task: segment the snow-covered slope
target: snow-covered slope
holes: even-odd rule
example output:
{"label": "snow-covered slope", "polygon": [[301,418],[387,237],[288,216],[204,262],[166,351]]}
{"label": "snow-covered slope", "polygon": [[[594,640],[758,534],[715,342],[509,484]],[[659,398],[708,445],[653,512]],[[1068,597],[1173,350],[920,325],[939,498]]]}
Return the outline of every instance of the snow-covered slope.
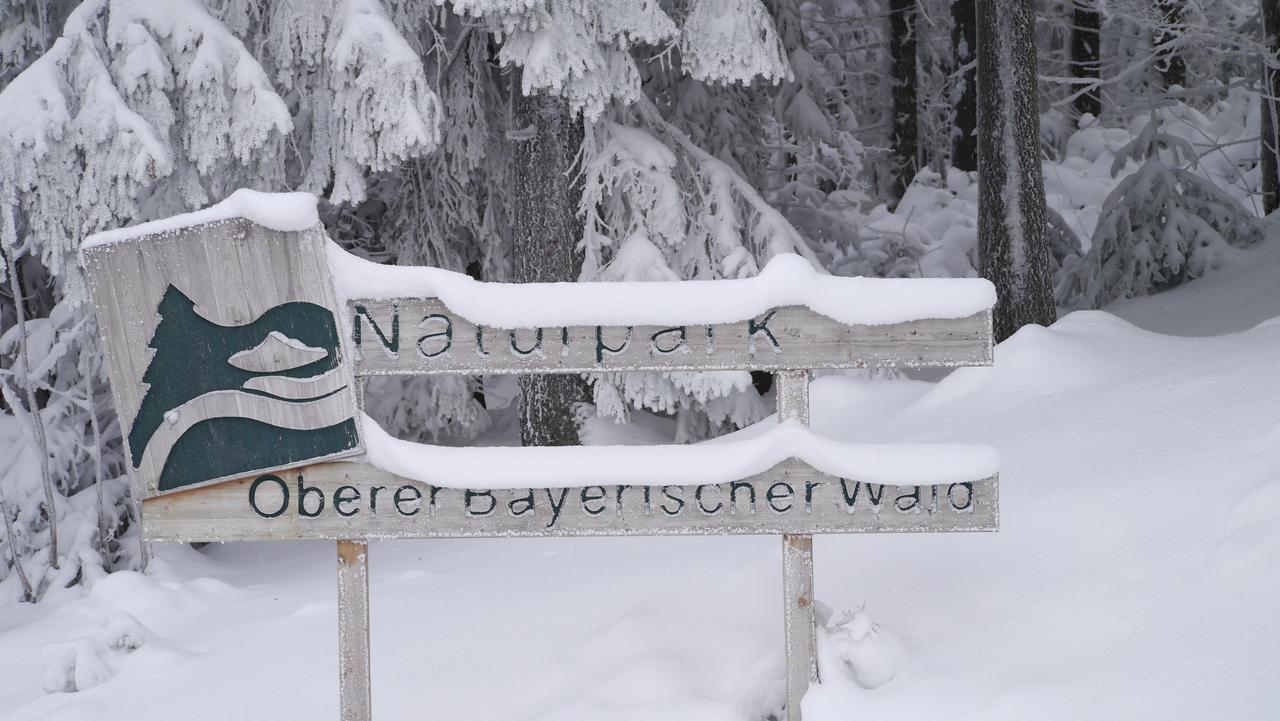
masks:
{"label": "snow-covered slope", "polygon": [[1138,326],[1161,333],[1184,336],[1200,336],[1239,332],[1280,314],[1280,227],[1272,222],[1265,241],[1255,248],[1240,253],[1233,263],[1200,279],[1154,296],[1116,302],[1108,309]]}
{"label": "snow-covered slope", "polygon": [[[806,719],[1181,720],[1280,718],[1280,624],[1275,619],[1280,573],[1280,318],[1257,325],[1215,315],[1243,297],[1259,312],[1278,303],[1272,251],[1259,250],[1252,268],[1118,308],[1127,318],[1158,323],[1164,308],[1204,308],[1194,332],[1241,329],[1241,333],[1195,338],[1155,334],[1105,312],[1074,313],[1049,329],[1029,327],[998,347],[995,368],[959,370],[938,383],[825,376],[813,388],[815,426],[850,442],[992,442],[1002,451],[1002,531],[994,535],[823,536],[816,540],[818,598],[836,610],[866,608],[824,641],[826,683],[808,697]],[[395,542],[372,546],[374,711],[377,719],[754,721],[777,709],[782,691],[780,542],[772,537]],[[38,607],[0,609],[0,718],[23,720],[312,719],[336,718],[336,617],[331,543],[161,547],[147,577],[123,572],[96,583],[82,598],[64,597]],[[90,640],[45,651],[52,660],[81,652],[99,660],[99,685],[78,693],[44,693],[41,647],[75,639]],[[100,625],[114,612],[131,613],[155,636],[131,654],[107,650]],[[844,657],[855,663],[866,690],[848,678]]]}

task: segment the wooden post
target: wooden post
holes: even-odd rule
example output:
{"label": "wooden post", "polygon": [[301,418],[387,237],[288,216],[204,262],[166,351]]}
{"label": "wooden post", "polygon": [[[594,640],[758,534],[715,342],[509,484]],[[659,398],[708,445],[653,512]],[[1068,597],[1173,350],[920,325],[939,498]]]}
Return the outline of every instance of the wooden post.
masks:
{"label": "wooden post", "polygon": [[337,544],[338,570],[339,662],[339,697],[341,721],[371,721],[368,561],[368,545],[364,541],[338,540]]}
{"label": "wooden post", "polygon": [[[816,648],[816,624],[813,603],[813,570],[812,535],[783,535],[784,609],[787,684],[786,689],[786,709],[788,721],[801,721],[801,702],[811,683],[819,681]],[[778,421],[797,420],[806,426],[809,422],[809,370],[787,370],[775,374]]]}

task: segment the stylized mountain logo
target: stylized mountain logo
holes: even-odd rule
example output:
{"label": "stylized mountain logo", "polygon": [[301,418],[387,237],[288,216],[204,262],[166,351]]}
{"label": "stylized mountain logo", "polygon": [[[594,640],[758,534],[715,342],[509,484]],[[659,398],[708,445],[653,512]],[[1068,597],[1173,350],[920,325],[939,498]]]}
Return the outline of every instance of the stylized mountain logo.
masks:
{"label": "stylized mountain logo", "polygon": [[201,482],[336,454],[357,447],[358,438],[346,370],[342,365],[336,321],[331,311],[312,302],[289,302],[273,307],[246,325],[224,326],[204,318],[187,295],[169,284],[158,307],[160,320],[148,345],[155,351],[141,380],[148,386],[128,437],[134,469],[150,459],[150,467],[162,468],[157,489],[163,491]]}

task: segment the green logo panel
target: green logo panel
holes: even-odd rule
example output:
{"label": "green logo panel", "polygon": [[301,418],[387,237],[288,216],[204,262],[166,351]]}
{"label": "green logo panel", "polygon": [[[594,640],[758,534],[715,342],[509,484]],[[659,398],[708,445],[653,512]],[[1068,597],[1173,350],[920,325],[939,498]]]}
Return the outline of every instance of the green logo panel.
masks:
{"label": "green logo panel", "polygon": [[156,486],[161,491],[341,453],[358,447],[358,434],[351,401],[350,377],[343,366],[338,330],[332,311],[315,303],[296,301],[276,305],[245,325],[221,325],[205,318],[186,294],[170,283],[157,308],[159,320],[148,346],[153,352],[141,381],[147,386],[128,438],[135,470],[150,456],[161,469]]}

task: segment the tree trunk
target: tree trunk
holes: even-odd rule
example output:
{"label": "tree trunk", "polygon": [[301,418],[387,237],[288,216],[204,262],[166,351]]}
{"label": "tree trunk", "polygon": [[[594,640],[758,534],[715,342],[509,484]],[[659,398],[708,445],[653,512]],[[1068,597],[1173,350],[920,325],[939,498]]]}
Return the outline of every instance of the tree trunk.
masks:
{"label": "tree trunk", "polygon": [[1050,276],[1050,254],[1046,233],[1045,199],[1040,154],[1034,0],[977,0],[978,68],[979,215],[978,222],[980,275],[994,282],[998,295],[994,321],[995,338],[1001,342],[1025,324],[1049,325],[1057,318]]}
{"label": "tree trunk", "polygon": [[[16,319],[15,324],[19,332],[17,362],[13,365],[16,371],[20,364],[20,373],[15,373],[15,380],[23,389],[26,402],[25,412],[17,406],[22,402],[15,399],[13,414],[20,419],[29,419],[38,457],[49,532],[48,554],[50,568],[59,569],[58,518],[47,436],[41,409],[38,403],[35,389],[36,379],[31,377],[30,342],[28,333],[26,301],[20,268],[9,249],[0,248],[0,255],[6,267],[11,287]],[[36,591],[39,596],[43,591]]]}
{"label": "tree trunk", "polygon": [[1277,156],[1280,151],[1280,121],[1280,70],[1272,66],[1280,57],[1280,0],[1261,0],[1264,51],[1266,55],[1263,60],[1263,99],[1261,111],[1261,160],[1263,205],[1265,213],[1269,214],[1280,207],[1280,169]]}
{"label": "tree trunk", "polygon": [[1101,113],[1101,93],[1097,83],[1099,79],[1099,46],[1101,22],[1101,15],[1094,0],[1077,0],[1073,3],[1070,70],[1073,78],[1090,81],[1094,84],[1085,91],[1085,86],[1077,86],[1076,91],[1081,93],[1075,97],[1074,106],[1079,114],[1089,114],[1097,118]]}
{"label": "tree trunk", "polygon": [[893,109],[891,144],[893,175],[891,192],[896,199],[900,200],[913,179],[918,167],[917,45],[915,28],[917,13],[915,0],[890,0],[890,22],[891,86]]}
{"label": "tree trunk", "polygon": [[950,164],[961,170],[972,172],[978,170],[976,129],[977,112],[976,68],[962,69],[974,61],[976,49],[975,0],[954,0],[952,7],[953,26],[952,39],[954,61],[958,72],[956,78],[957,92],[954,109],[955,114],[952,159]]}
{"label": "tree trunk", "polygon": [[[1162,21],[1153,34],[1153,42],[1157,47],[1175,41],[1184,31],[1184,0],[1155,0],[1155,8]],[[1186,85],[1186,69],[1185,62],[1180,52],[1175,48],[1170,47],[1157,51],[1156,66],[1162,77],[1166,88]]]}
{"label": "tree trunk", "polygon": [[[583,138],[582,120],[571,112],[563,98],[541,95],[523,96],[518,79],[513,83],[514,168],[513,175],[515,193],[512,217],[514,250],[513,279],[517,282],[576,282],[581,268],[581,258],[575,251],[582,232],[582,225],[575,212],[582,192],[572,167]],[[576,445],[579,440],[575,413],[577,404],[586,400],[586,386],[578,375],[531,375],[518,376],[521,441],[523,445]]]}

